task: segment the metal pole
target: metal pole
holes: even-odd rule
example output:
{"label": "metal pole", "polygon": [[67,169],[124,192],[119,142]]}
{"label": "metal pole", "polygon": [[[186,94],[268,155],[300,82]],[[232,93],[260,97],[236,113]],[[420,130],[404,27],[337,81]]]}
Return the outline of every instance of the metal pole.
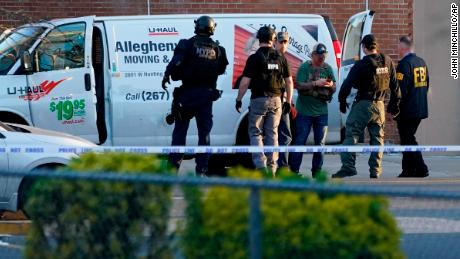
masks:
{"label": "metal pole", "polygon": [[250,259],[262,259],[261,233],[261,229],[260,196],[260,192],[258,187],[252,187],[251,190],[249,200],[250,209],[249,214],[249,227],[250,249]]}
{"label": "metal pole", "polygon": [[147,0],[147,7],[148,11],[147,14],[150,15],[150,0]]}
{"label": "metal pole", "polygon": [[366,0],[365,3],[366,6],[366,10],[369,10],[369,0]]}

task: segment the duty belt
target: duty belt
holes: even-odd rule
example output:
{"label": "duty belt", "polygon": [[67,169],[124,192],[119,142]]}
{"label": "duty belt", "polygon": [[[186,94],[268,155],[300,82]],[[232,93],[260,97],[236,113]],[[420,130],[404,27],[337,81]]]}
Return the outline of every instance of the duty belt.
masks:
{"label": "duty belt", "polygon": [[251,99],[253,99],[263,97],[281,97],[281,93],[276,93],[266,92],[262,92],[264,93],[259,93],[254,95],[254,93],[251,97]]}
{"label": "duty belt", "polygon": [[385,97],[385,94],[380,92],[367,92],[363,94],[358,93],[355,99],[356,101],[357,102],[362,100],[375,101],[384,101]]}

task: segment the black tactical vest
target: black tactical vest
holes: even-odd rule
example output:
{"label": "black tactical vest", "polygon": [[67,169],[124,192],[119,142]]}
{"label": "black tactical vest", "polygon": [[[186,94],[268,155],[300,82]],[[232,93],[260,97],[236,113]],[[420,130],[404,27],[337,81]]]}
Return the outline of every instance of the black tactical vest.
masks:
{"label": "black tactical vest", "polygon": [[385,59],[385,55],[381,54],[376,58],[378,59],[369,58],[369,61],[371,65],[371,73],[373,77],[370,90],[376,92],[383,92],[389,89],[390,75],[390,69],[388,64],[386,64]]}
{"label": "black tactical vest", "polygon": [[186,62],[182,78],[184,85],[190,84],[206,86],[215,86],[217,80],[220,56],[219,45],[210,38],[208,37],[195,36],[189,40],[189,47],[186,59]]}
{"label": "black tactical vest", "polygon": [[281,61],[281,54],[277,51],[270,48],[266,54],[260,49],[253,55],[257,55],[259,60],[258,64],[260,65],[259,70],[260,73],[254,78],[251,78],[250,89],[251,87],[252,95],[253,97],[270,96],[280,96],[284,87],[283,82],[283,65]]}
{"label": "black tactical vest", "polygon": [[362,77],[362,81],[358,87],[357,100],[384,100],[387,90],[389,90],[390,76],[390,66],[387,61],[383,54],[378,54],[380,55],[365,56],[361,62],[365,62],[365,66],[366,68],[363,72]]}

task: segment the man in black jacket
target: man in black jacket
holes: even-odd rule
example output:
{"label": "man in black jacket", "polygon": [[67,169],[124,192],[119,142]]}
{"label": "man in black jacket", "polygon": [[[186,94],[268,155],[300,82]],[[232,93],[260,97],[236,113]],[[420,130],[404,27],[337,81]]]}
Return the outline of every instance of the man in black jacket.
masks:
{"label": "man in black jacket", "polygon": [[[401,59],[397,67],[397,78],[401,89],[402,97],[400,105],[400,114],[396,119],[400,137],[401,145],[418,145],[415,135],[421,120],[428,117],[428,106],[427,95],[429,88],[429,77],[427,67],[425,61],[413,52],[413,42],[411,38],[407,36],[402,36],[399,41],[398,50]],[[424,162],[421,152],[403,152],[402,167],[402,172],[398,177],[425,177],[429,175],[428,168]]]}
{"label": "man in black jacket", "polygon": [[[399,112],[400,91],[397,82],[395,69],[390,57],[378,52],[378,45],[375,36],[370,34],[364,37],[361,42],[363,50],[366,55],[362,60],[357,61],[350,71],[346,79],[342,85],[339,93],[340,111],[345,114],[348,106],[346,99],[350,93],[352,87],[358,90],[357,95],[347,119],[345,139],[342,145],[355,145],[358,141],[364,130],[367,126],[370,137],[370,145],[384,145],[384,130],[385,120],[384,99],[389,91],[391,94],[388,110],[393,116],[397,116]],[[341,178],[357,174],[355,166],[356,154],[351,152],[341,153],[342,168],[335,174],[331,176],[334,178]],[[378,178],[382,171],[381,161],[382,161],[383,152],[372,152],[369,159],[370,174],[370,178]]]}

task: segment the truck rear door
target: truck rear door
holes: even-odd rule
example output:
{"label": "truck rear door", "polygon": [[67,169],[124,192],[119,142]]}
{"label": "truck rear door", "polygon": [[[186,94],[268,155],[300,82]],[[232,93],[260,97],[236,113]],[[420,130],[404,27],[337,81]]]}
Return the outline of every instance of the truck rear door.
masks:
{"label": "truck rear door", "polygon": [[[339,85],[341,86],[343,82],[346,78],[351,68],[352,68],[356,61],[360,60],[364,55],[361,46],[360,42],[364,36],[371,33],[372,25],[373,20],[375,11],[368,10],[356,14],[351,17],[348,22],[345,31],[343,41],[342,57],[340,71],[339,73],[340,75]],[[356,91],[354,88],[352,92],[347,99],[347,103],[351,105],[356,95]],[[344,126],[348,113],[345,115],[342,114],[342,123]]]}

